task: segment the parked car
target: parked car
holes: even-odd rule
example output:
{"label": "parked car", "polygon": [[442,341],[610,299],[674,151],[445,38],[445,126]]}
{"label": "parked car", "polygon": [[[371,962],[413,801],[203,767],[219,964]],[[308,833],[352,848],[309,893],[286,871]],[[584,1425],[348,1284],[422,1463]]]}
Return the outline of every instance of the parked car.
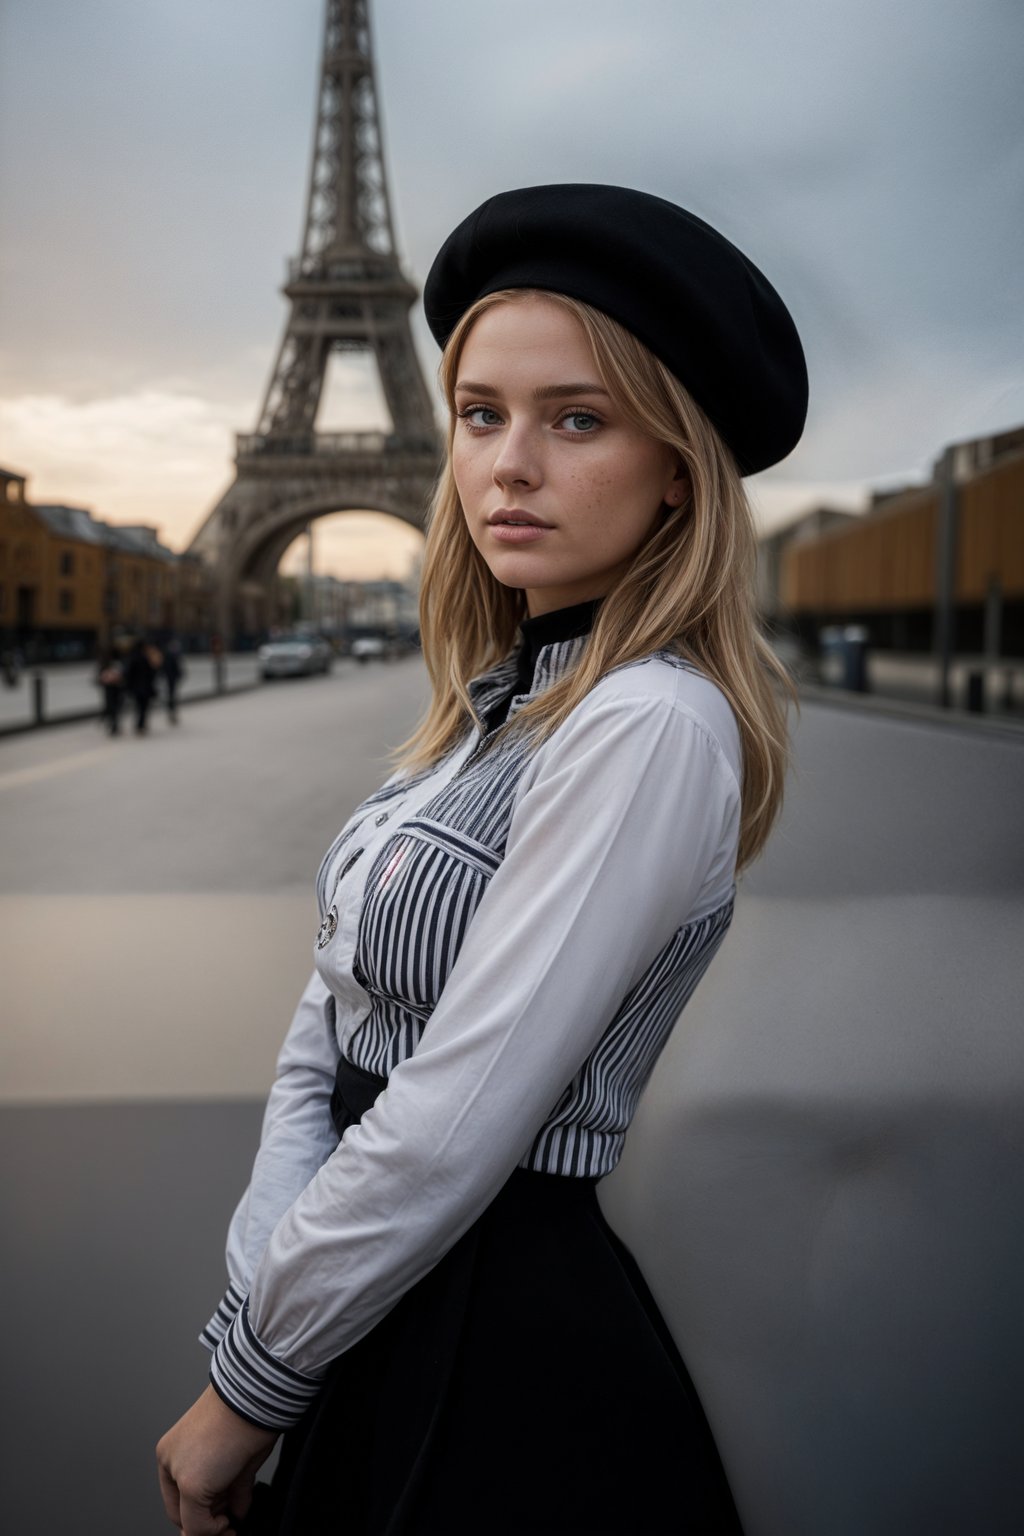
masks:
{"label": "parked car", "polygon": [[275,677],[306,675],[329,673],[333,658],[331,646],[322,636],[298,632],[278,637],[259,647],[258,655],[260,675],[264,681]]}
{"label": "parked car", "polygon": [[359,635],[350,642],[350,653],[352,657],[360,662],[365,663],[372,659],[380,658],[389,654],[389,640],[382,634]]}

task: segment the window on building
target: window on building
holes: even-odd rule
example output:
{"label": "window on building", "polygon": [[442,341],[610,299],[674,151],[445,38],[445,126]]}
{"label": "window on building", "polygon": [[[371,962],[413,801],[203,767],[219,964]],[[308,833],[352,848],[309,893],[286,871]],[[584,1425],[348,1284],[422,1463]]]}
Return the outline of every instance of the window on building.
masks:
{"label": "window on building", "polygon": [[61,577],[69,577],[73,575],[74,571],[74,553],[66,550],[60,553],[59,570]]}
{"label": "window on building", "polygon": [[59,592],[59,611],[63,614],[68,614],[72,613],[74,605],[74,595],[72,589],[62,588]]}

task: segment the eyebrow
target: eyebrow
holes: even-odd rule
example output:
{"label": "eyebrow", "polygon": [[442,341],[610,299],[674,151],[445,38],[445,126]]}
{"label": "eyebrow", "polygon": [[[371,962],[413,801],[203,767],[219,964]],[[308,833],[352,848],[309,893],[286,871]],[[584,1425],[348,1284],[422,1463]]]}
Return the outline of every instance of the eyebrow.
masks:
{"label": "eyebrow", "polygon": [[[539,401],[544,400],[587,395],[599,395],[608,397],[608,391],[598,384],[592,382],[582,381],[541,386],[533,391],[533,398]],[[454,387],[459,392],[466,392],[486,398],[500,398],[502,392],[491,384],[459,380]]]}

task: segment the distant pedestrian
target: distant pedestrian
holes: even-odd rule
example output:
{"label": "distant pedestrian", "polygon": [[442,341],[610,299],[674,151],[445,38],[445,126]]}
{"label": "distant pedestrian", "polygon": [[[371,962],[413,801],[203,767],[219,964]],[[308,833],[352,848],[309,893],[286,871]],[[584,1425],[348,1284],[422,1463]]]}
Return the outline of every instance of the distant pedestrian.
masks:
{"label": "distant pedestrian", "polygon": [[154,647],[148,645],[140,638],[134,642],[128,656],[125,671],[126,686],[134,701],[136,711],[135,734],[144,734],[148,731],[147,718],[149,707],[156,690],[155,681],[159,667],[162,663],[161,653]]}
{"label": "distant pedestrian", "polygon": [[186,675],[181,642],[175,636],[165,646],[162,669],[166,688],[166,698],[169,720],[173,723],[178,723],[177,706],[177,688]]}
{"label": "distant pedestrian", "polygon": [[225,692],[226,685],[225,676],[224,643],[221,633],[216,631],[211,635],[210,650],[213,662],[214,683],[215,691],[219,694]]}
{"label": "distant pedestrian", "polygon": [[0,669],[7,687],[13,689],[17,687],[24,667],[24,656],[19,646],[15,644],[4,648],[0,657]]}
{"label": "distant pedestrian", "polygon": [[96,683],[103,691],[103,719],[108,733],[112,735],[120,733],[120,719],[125,690],[125,670],[121,660],[111,648],[106,647],[100,654],[97,666]]}

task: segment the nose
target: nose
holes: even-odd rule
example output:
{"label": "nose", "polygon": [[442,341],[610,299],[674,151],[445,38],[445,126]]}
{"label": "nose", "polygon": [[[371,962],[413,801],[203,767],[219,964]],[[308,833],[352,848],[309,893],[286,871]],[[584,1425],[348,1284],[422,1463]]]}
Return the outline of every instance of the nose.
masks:
{"label": "nose", "polygon": [[501,488],[512,487],[532,489],[540,483],[541,477],[540,457],[535,436],[526,422],[511,422],[500,436],[500,443],[492,467],[492,474],[496,485]]}

